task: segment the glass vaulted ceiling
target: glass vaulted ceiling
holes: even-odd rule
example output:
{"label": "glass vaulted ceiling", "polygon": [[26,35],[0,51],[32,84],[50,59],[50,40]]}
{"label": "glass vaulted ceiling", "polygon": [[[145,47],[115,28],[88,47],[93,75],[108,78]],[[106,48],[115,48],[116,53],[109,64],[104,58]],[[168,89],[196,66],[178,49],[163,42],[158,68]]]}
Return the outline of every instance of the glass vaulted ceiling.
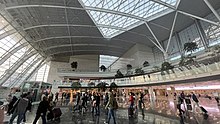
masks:
{"label": "glass vaulted ceiling", "polygon": [[[150,17],[157,16],[158,16],[170,10],[172,10],[171,9],[161,4],[158,3],[160,3],[169,4],[167,5],[175,6],[178,0],[81,0],[82,5],[86,8],[93,7],[98,8],[104,10],[102,11],[96,11],[90,10],[88,9],[87,11],[105,38],[111,38],[123,32],[139,25],[142,23],[139,19],[132,18],[128,15],[134,15],[138,17],[146,19],[150,19]],[[120,14],[116,14],[117,12],[122,13]],[[109,10],[112,12],[107,12]],[[118,30],[121,29],[123,30]]]}

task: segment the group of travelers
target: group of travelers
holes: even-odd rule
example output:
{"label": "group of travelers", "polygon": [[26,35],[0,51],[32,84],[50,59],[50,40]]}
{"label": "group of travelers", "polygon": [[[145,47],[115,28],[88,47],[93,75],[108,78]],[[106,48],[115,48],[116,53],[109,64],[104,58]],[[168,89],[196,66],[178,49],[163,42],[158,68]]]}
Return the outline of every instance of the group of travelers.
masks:
{"label": "group of travelers", "polygon": [[[199,101],[195,93],[193,92],[192,91],[190,95],[185,95],[183,91],[179,94],[177,101],[177,108],[179,112],[180,117],[181,116],[185,114],[185,112],[182,108],[181,106],[182,106],[183,104],[184,108],[186,103],[186,107],[185,110],[192,110],[192,112],[196,112],[196,108],[198,108],[197,111],[199,113],[203,113],[201,114],[207,115],[208,112],[199,104]],[[190,100],[191,99],[193,100]]]}
{"label": "group of travelers", "polygon": [[18,124],[20,124],[22,121],[23,119],[23,122],[26,122],[26,113],[27,111],[31,111],[32,102],[31,99],[31,93],[29,92],[27,93],[25,93],[20,96],[13,96],[9,95],[9,99],[11,96],[12,98],[9,102],[7,113],[7,115],[11,115],[12,114],[11,118],[10,119],[9,124],[13,124],[14,119],[18,116],[17,123]]}
{"label": "group of travelers", "polygon": [[[111,90],[110,90],[104,94],[100,92],[94,92],[76,93],[75,98],[72,102],[74,103],[73,112],[78,111],[82,112],[80,111],[86,112],[89,110],[88,107],[91,106],[91,113],[95,115],[95,116],[99,116],[100,114],[100,107],[102,104],[105,110],[106,119],[105,123],[110,123],[111,117],[114,123],[115,124],[116,124],[116,111],[118,108],[118,98],[115,92]],[[27,111],[31,111],[32,101],[32,97],[30,92],[22,94],[20,97],[14,96],[10,96],[10,102],[8,105],[7,115],[12,115],[10,119],[9,124],[13,124],[14,119],[18,116],[17,123],[18,124],[22,122],[26,122],[26,116],[25,116]],[[47,114],[48,110],[51,114],[54,107],[59,99],[58,100],[59,93],[57,92],[53,96],[52,92],[50,93],[44,93],[42,96],[41,101],[37,109],[35,118],[32,124],[36,124],[39,118],[41,117],[42,119],[42,124],[46,124],[46,117],[48,120]],[[145,106],[144,99],[145,94],[140,92],[141,93],[135,93],[131,92],[127,95],[129,95],[128,100],[128,113],[129,117],[133,117],[137,116],[139,110],[144,117],[144,110]],[[187,99],[192,99],[193,110],[194,112],[196,107],[199,107],[201,111],[202,112],[204,108],[199,105],[199,101],[197,97],[193,91],[190,95],[185,95],[183,91],[181,93],[175,96],[175,97],[177,101],[177,108],[179,112],[180,115],[184,115],[185,111],[182,109],[182,105],[186,103],[187,105]],[[61,101],[63,101],[64,99],[65,105],[70,105],[70,100],[71,94],[67,92],[68,93],[64,92],[63,91]],[[164,96],[168,97],[168,93]]]}
{"label": "group of travelers", "polygon": [[[8,99],[9,101],[7,113],[8,116],[12,114],[12,116],[11,116],[8,124],[13,124],[14,119],[17,117],[17,124],[19,124],[23,121],[24,122],[26,122],[26,113],[27,111],[31,112],[32,108],[32,100],[33,96],[32,96],[31,92],[27,92],[29,93],[24,93],[19,96],[20,95],[9,95]],[[48,111],[52,111],[52,110],[55,105],[54,101],[53,100],[53,94],[51,93],[49,94],[45,92],[45,93],[42,94],[41,100],[37,109],[35,118],[33,122],[33,124],[36,124],[39,118],[41,117],[42,119],[42,124],[46,124],[46,115]],[[57,95],[57,94],[56,92],[55,99],[56,101]]]}

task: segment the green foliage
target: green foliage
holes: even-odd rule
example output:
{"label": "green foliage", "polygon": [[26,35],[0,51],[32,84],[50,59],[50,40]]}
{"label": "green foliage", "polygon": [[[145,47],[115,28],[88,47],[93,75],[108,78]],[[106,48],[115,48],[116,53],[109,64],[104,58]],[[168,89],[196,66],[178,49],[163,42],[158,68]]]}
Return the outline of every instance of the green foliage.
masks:
{"label": "green foliage", "polygon": [[71,85],[72,89],[79,89],[81,86],[82,85],[78,82],[73,82]]}
{"label": "green foliage", "polygon": [[115,76],[116,78],[120,78],[124,77],[124,76],[119,69],[118,69]]}
{"label": "green foliage", "polygon": [[97,87],[99,87],[99,89],[101,89],[104,93],[106,89],[108,84],[106,82],[102,82],[98,84],[97,83]]}
{"label": "green foliage", "polygon": [[143,63],[143,67],[146,67],[150,65],[148,61],[146,61]]}
{"label": "green foliage", "polygon": [[102,64],[100,68],[101,70],[101,71],[105,72],[107,68],[103,65]]}
{"label": "green foliage", "polygon": [[184,46],[184,51],[187,52],[192,52],[196,50],[197,48],[198,50],[198,45],[194,42],[187,42],[189,43],[185,43]]}
{"label": "green foliage", "polygon": [[128,64],[127,66],[127,70],[131,70],[132,69],[132,65]]}
{"label": "green foliage", "polygon": [[163,64],[162,62],[161,69],[163,71],[167,71],[165,70],[173,69],[175,67],[173,66],[168,62],[164,62]]}
{"label": "green foliage", "polygon": [[73,61],[71,64],[71,67],[75,69],[77,69],[78,63]]}
{"label": "green foliage", "polygon": [[144,74],[144,70],[141,69],[143,68],[137,68],[136,70],[135,68],[135,73],[138,74]]}
{"label": "green foliage", "polygon": [[195,56],[191,56],[191,54],[189,54],[189,55],[185,57],[186,56],[182,56],[180,62],[179,61],[179,66],[183,66],[190,65],[191,64],[192,66],[195,62],[195,60],[193,60],[197,57]]}
{"label": "green foliage", "polygon": [[93,82],[92,82],[88,83],[88,85],[89,87],[94,86],[95,86],[95,83]]}

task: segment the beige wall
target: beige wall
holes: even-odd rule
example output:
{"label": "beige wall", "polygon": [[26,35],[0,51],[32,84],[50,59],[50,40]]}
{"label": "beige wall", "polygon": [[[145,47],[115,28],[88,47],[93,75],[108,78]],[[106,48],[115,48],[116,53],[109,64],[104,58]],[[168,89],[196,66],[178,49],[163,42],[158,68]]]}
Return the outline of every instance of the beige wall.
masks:
{"label": "beige wall", "polygon": [[99,69],[99,55],[77,55],[79,56],[74,56],[70,57],[70,58],[69,62],[61,62],[51,61],[50,66],[50,68],[48,78],[48,82],[54,83],[53,82],[55,81],[53,80],[60,81],[62,80],[62,77],[59,77],[58,74],[57,70],[58,68],[62,68],[71,69],[71,64],[73,61],[77,61],[78,62],[78,66],[76,71],[98,71]]}
{"label": "beige wall", "polygon": [[145,45],[139,44],[137,44],[134,46],[129,50],[117,61],[112,65],[111,69],[115,69],[126,68],[127,63],[128,64],[131,64],[134,68],[137,67],[142,67],[142,66],[144,62],[144,61],[148,61],[150,64],[154,63],[154,56],[152,52],[152,48],[149,47]]}

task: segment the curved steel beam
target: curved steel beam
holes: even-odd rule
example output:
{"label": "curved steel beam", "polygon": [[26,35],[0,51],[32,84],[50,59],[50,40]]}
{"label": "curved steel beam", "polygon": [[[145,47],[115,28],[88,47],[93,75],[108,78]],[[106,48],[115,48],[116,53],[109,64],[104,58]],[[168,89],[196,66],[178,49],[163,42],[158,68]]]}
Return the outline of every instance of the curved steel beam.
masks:
{"label": "curved steel beam", "polygon": [[46,47],[46,49],[41,49],[44,51],[45,51],[56,48],[64,47],[68,47],[73,46],[73,47],[82,46],[95,46],[104,47],[108,47],[115,48],[124,49],[124,47],[116,46],[112,45],[100,44],[64,44],[62,45],[58,45],[54,46]]}
{"label": "curved steel beam", "polygon": [[[103,52],[99,50],[76,50],[72,51],[66,50],[68,51],[55,52],[56,53],[48,54],[52,56],[57,54],[66,53],[74,53],[77,52],[75,53],[79,52],[77,53],[84,52],[89,52],[87,53],[92,52]],[[111,51],[107,51],[105,52],[114,53],[119,54],[117,53],[122,54],[119,52]]]}
{"label": "curved steel beam", "polygon": [[42,59],[43,58],[37,58],[36,60],[31,63],[27,68],[26,66],[26,69],[21,72],[9,85],[9,87],[14,87],[18,82],[22,83],[20,81],[31,68],[36,64],[38,64],[36,63]]}
{"label": "curved steel beam", "polygon": [[[49,37],[37,40],[31,42],[37,42],[35,43],[40,42],[53,39],[57,39],[70,38],[86,38],[101,39],[105,39],[106,41],[106,38],[99,36],[101,37],[97,36],[58,36],[54,37]],[[120,41],[132,43],[137,43],[134,41],[130,41],[117,38],[111,38],[111,39]]]}
{"label": "curved steel beam", "polygon": [[[118,30],[123,31],[125,31],[136,35],[152,38],[152,37],[147,35],[138,33],[136,32],[130,31],[127,29],[115,26],[105,25],[95,25],[97,26],[93,25],[86,25],[70,24],[45,24],[43,25],[37,25],[29,27],[24,28],[23,30],[25,31],[37,28],[48,27],[80,27],[95,28],[100,27],[105,28],[109,28]],[[165,29],[168,30],[170,29]]]}
{"label": "curved steel beam", "polygon": [[9,51],[3,56],[2,57],[0,60],[0,65],[1,65],[9,58],[15,53],[19,50],[23,48],[29,44],[26,42],[14,48],[10,51]]}
{"label": "curved steel beam", "polygon": [[10,76],[15,73],[16,70],[27,60],[32,56],[38,53],[35,51],[33,51],[27,54],[28,55],[24,55],[19,59],[21,60],[18,60],[12,65],[8,71],[4,71],[6,72],[1,76],[0,82],[0,86],[6,81],[7,81]]}

